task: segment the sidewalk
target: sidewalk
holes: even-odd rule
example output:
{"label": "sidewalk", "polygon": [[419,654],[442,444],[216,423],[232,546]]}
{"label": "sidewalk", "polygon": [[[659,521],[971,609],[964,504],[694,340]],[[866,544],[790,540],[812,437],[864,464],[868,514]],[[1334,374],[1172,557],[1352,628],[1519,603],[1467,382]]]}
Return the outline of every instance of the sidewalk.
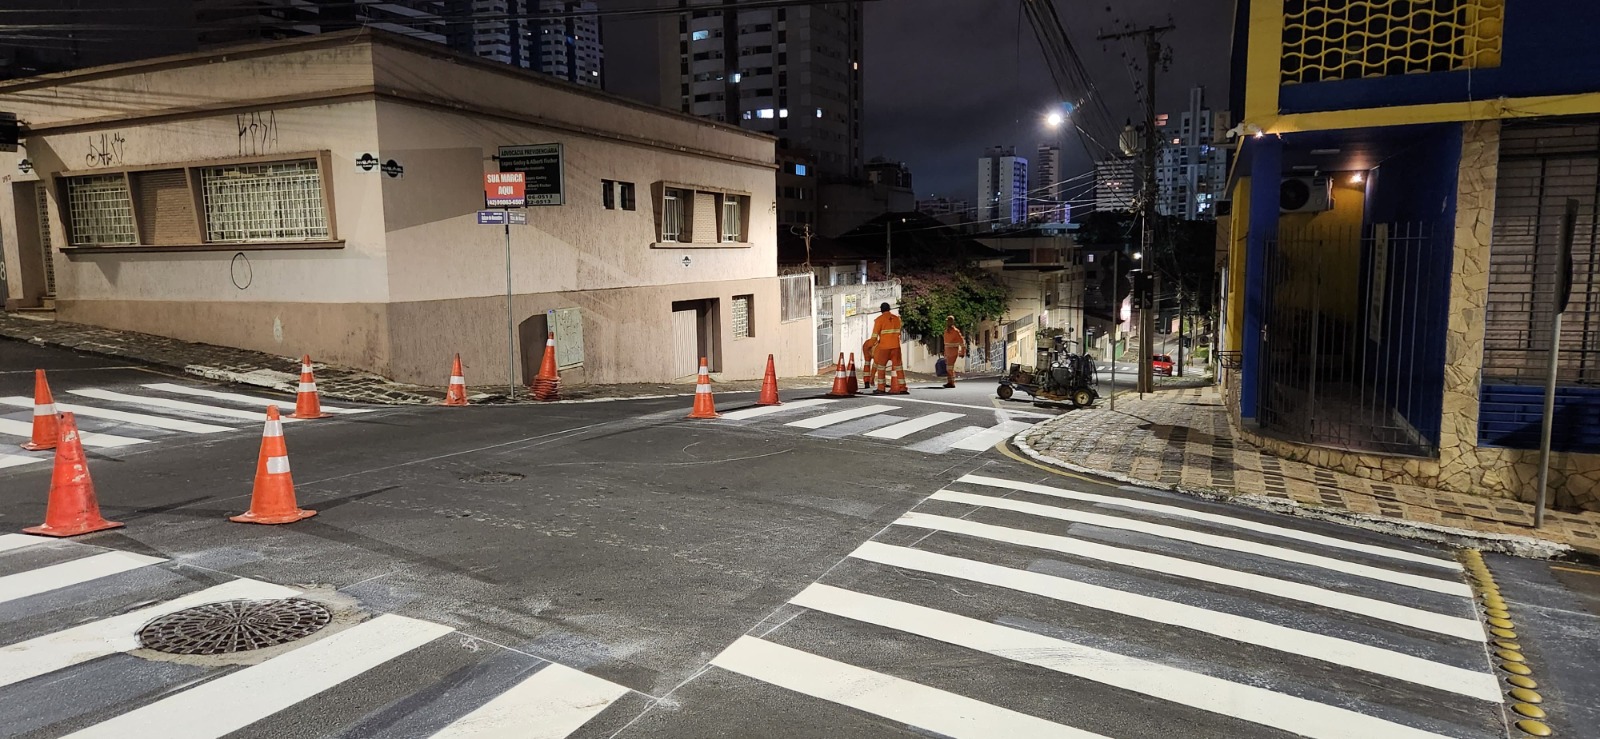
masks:
{"label": "sidewalk", "polygon": [[1233,436],[1225,409],[1213,386],[1158,391],[1143,398],[1119,392],[1115,413],[1103,401],[1091,410],[1078,410],[1034,426],[1016,437],[1017,447],[1034,459],[1067,469],[1141,485],[1227,500],[1255,507],[1332,520],[1402,535],[1528,556],[1555,557],[1569,548],[1600,555],[1600,513],[1547,511],[1543,528],[1532,529],[1533,507],[1525,503],[1457,494],[1433,489],[1373,481],[1273,456]]}
{"label": "sidewalk", "polygon": [[[208,379],[269,388],[287,393],[296,393],[300,375],[300,358],[183,341],[160,336],[0,313],[0,337],[128,360],[137,363],[170,368]],[[436,404],[445,397],[446,387],[401,384],[359,369],[314,362],[318,391],[326,399],[392,405]],[[617,385],[563,385],[560,403],[693,396],[694,382],[668,384],[656,383]],[[780,389],[823,388],[831,386],[832,374],[779,379]],[[474,403],[505,403],[505,386],[474,386],[469,372],[468,381]],[[715,382],[716,393],[759,392],[761,380]],[[528,397],[525,388],[520,388],[517,402],[537,402]],[[441,381],[447,380],[448,365],[441,364]]]}

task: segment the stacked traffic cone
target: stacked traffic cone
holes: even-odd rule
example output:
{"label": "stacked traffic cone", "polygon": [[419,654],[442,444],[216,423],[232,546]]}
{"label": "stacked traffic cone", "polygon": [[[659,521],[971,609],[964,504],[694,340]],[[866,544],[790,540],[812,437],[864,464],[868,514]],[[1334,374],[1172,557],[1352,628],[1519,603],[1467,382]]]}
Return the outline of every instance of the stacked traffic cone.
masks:
{"label": "stacked traffic cone", "polygon": [[73,414],[66,413],[52,420],[60,432],[55,445],[56,450],[45,519],[43,525],[22,529],[26,533],[57,537],[68,537],[122,526],[125,524],[105,520],[100,514],[94,488],[86,462]]}
{"label": "stacked traffic cone", "polygon": [[468,405],[466,386],[460,358],[456,353],[451,372],[446,398],[442,405],[449,406],[464,406]]}
{"label": "stacked traffic cone", "polygon": [[848,379],[845,366],[845,355],[840,353],[837,360],[833,384],[829,392],[825,397],[834,398],[841,398],[850,396],[848,385]]}
{"label": "stacked traffic cone", "polygon": [[292,523],[315,515],[316,511],[297,508],[296,500],[279,411],[275,404],[268,408],[252,495],[251,507],[248,513],[230,517],[232,521],[245,523],[276,524]]}
{"label": "stacked traffic cone", "polygon": [[720,416],[715,409],[706,357],[701,357],[697,378],[695,398],[692,411],[688,418],[693,419],[713,419]]}
{"label": "stacked traffic cone", "polygon": [[909,394],[909,390],[905,382],[905,377],[903,365],[895,364],[890,367],[892,377],[892,381],[890,385],[889,394]]}
{"label": "stacked traffic cone", "polygon": [[536,400],[547,401],[559,399],[559,375],[556,369],[555,341],[553,332],[549,332],[540,368],[531,386],[532,393]]}
{"label": "stacked traffic cone", "polygon": [[778,395],[774,356],[769,354],[767,361],[766,369],[757,405],[768,406],[782,405]]}
{"label": "stacked traffic cone", "polygon": [[332,415],[322,411],[320,404],[320,399],[313,372],[310,355],[303,355],[301,376],[298,388],[295,412],[289,417],[299,419],[313,419],[330,417]]}
{"label": "stacked traffic cone", "polygon": [[847,391],[849,395],[854,396],[858,394],[860,389],[859,381],[854,353],[850,353],[847,366]]}
{"label": "stacked traffic cone", "polygon": [[55,408],[44,370],[36,368],[36,376],[31,440],[20,445],[23,449],[34,451],[53,449],[57,446],[58,430]]}

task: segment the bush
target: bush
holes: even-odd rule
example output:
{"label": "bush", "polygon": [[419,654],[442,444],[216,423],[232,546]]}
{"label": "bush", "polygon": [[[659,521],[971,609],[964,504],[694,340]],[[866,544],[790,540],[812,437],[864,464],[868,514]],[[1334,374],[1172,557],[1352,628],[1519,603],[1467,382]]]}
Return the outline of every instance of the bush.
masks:
{"label": "bush", "polygon": [[979,323],[986,320],[997,320],[1004,315],[1009,297],[1008,288],[994,275],[973,266],[949,271],[921,271],[897,275],[901,282],[902,294],[899,310],[905,333],[927,346],[934,347],[943,334],[946,316],[954,315],[958,326],[970,339]]}

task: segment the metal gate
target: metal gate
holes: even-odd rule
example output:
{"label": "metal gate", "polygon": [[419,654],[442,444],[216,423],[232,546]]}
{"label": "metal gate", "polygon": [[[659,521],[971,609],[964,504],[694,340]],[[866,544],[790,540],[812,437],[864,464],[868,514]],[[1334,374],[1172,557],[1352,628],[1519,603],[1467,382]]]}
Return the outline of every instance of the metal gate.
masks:
{"label": "metal gate", "polygon": [[40,246],[45,282],[45,297],[52,297],[56,296],[56,285],[50,224],[48,213],[47,187],[41,182],[34,185],[35,199]]}

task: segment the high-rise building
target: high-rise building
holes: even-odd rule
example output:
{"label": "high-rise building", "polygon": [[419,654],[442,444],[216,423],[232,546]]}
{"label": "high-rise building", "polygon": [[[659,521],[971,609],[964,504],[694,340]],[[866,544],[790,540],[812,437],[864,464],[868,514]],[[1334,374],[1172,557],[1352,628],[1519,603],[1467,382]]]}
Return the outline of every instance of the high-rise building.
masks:
{"label": "high-rise building", "polygon": [[724,12],[725,0],[676,0],[679,7],[692,9],[685,13],[664,15],[661,24],[661,104],[699,116],[728,122],[779,137],[781,147],[807,153],[821,176],[859,177],[862,170],[862,9],[860,3],[830,3]]}
{"label": "high-rise building", "polygon": [[472,24],[461,24],[451,37],[451,46],[481,57],[540,72],[586,86],[603,87],[603,48],[599,22],[594,15],[596,4],[589,0],[457,0],[475,20]]}
{"label": "high-rise building", "polygon": [[259,0],[244,4],[236,0],[194,0],[194,12],[199,47],[208,48],[296,37],[363,26],[368,26],[435,43],[446,43],[449,37],[446,15],[452,6],[449,0],[360,0],[353,2],[338,0]]}
{"label": "high-rise building", "polygon": [[1190,89],[1188,109],[1178,114],[1162,116],[1164,122],[1158,121],[1162,144],[1157,163],[1157,209],[1161,214],[1190,220],[1215,218],[1216,201],[1226,186],[1226,150],[1217,145],[1229,127],[1227,112],[1213,111],[1206,107],[1203,86]]}
{"label": "high-rise building", "polygon": [[992,227],[1025,223],[1028,215],[1028,162],[1026,158],[1016,156],[1014,149],[996,147],[988,150],[978,161],[978,219],[989,222]]}
{"label": "high-rise building", "polygon": [[1070,210],[1066,200],[1061,167],[1062,161],[1060,145],[1052,143],[1042,143],[1038,148],[1036,157],[1032,164],[1032,181],[1029,194],[1028,217],[1029,222],[1050,223],[1063,223],[1070,220]]}
{"label": "high-rise building", "polygon": [[1105,159],[1095,163],[1095,210],[1103,212],[1129,212],[1133,210],[1137,194],[1137,180],[1135,176],[1135,161],[1129,157],[1117,157]]}

